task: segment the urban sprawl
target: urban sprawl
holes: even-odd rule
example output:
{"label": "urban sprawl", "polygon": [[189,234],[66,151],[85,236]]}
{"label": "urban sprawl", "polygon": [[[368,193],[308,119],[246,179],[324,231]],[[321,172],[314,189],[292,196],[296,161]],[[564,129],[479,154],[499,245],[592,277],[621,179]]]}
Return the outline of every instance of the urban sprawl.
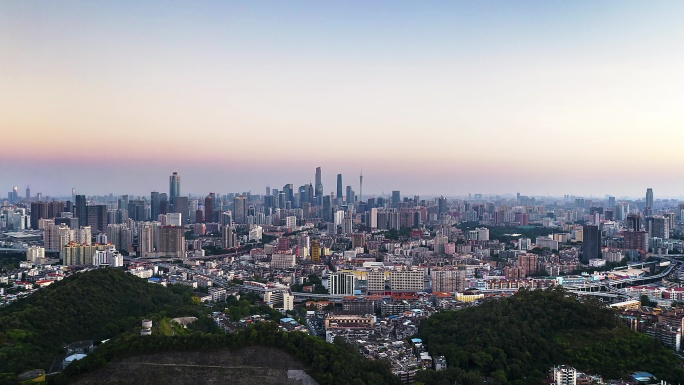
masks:
{"label": "urban sprawl", "polygon": [[[14,188],[0,206],[0,250],[4,253],[26,253],[19,268],[0,276],[0,293],[3,306],[79,271],[101,267],[121,268],[154,284],[192,286],[199,300],[209,306],[226,301],[229,296],[258,295],[265,304],[289,316],[278,321],[282,329],[303,331],[332,342],[337,336],[355,344],[367,358],[390,360],[394,373],[409,384],[417,372],[426,368],[443,370],[448,364],[443,356],[430,356],[430,348],[414,336],[421,321],[440,311],[475,306],[488,298],[514,295],[519,290],[543,289],[559,285],[583,298],[597,298],[616,310],[623,321],[636,331],[645,333],[680,353],[684,314],[677,305],[684,304],[681,258],[684,254],[684,202],[656,198],[649,187],[643,199],[626,200],[609,197],[566,197],[492,196],[478,194],[456,197],[403,196],[399,190],[387,195],[363,195],[363,176],[354,177],[354,186],[343,187],[342,175],[337,175],[336,192],[324,194],[320,167],[315,170],[315,183],[266,189],[264,194],[238,193],[212,194],[202,197],[181,194],[181,176],[175,172],[169,177],[169,193],[154,191],[148,196],[88,196],[73,190],[71,197],[55,199]],[[549,370],[549,381],[558,384],[612,382],[560,364]],[[252,315],[236,319],[216,310],[214,321],[228,332],[255,322],[268,322],[266,316]],[[653,380],[650,374],[636,371],[633,382]]]}

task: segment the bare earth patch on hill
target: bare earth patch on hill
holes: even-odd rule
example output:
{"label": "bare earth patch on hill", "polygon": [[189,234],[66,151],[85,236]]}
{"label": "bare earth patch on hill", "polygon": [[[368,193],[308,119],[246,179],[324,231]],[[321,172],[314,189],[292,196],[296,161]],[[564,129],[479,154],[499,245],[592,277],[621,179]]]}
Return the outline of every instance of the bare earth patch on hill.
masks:
{"label": "bare earth patch on hill", "polygon": [[79,385],[100,384],[156,384],[165,385],[224,384],[228,383],[240,385],[318,385],[309,376],[302,372],[306,367],[287,353],[277,349],[255,346],[233,351],[228,350],[167,352],[133,357],[112,361],[101,369],[78,377],[71,383]]}

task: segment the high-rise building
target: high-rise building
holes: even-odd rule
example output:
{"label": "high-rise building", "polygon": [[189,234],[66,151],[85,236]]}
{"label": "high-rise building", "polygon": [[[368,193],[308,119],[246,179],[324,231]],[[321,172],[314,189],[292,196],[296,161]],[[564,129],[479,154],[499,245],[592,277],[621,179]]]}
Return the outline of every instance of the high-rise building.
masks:
{"label": "high-rise building", "polygon": [[236,247],[238,246],[237,237],[235,232],[232,226],[223,226],[222,231],[223,248],[231,248]]}
{"label": "high-rise building", "polygon": [[354,191],[352,190],[352,186],[347,186],[346,189],[346,195],[345,200],[348,205],[353,205],[355,200]]}
{"label": "high-rise building", "polygon": [[160,213],[160,193],[156,191],[152,191],[154,192],[151,192],[150,207],[150,215],[153,220],[156,220],[157,217]]}
{"label": "high-rise building", "polygon": [[292,202],[289,204],[293,205],[294,203],[294,197],[293,184],[285,184],[283,187],[282,191],[283,195],[283,199],[282,206],[279,208],[286,208],[286,203],[284,202]]}
{"label": "high-rise building", "polygon": [[329,294],[334,295],[345,295],[349,296],[354,294],[354,273],[348,273],[336,272],[338,273],[333,273],[328,276],[328,284]]}
{"label": "high-rise building", "polygon": [[338,200],[343,199],[343,191],[342,178],[342,174],[337,174],[337,193],[336,197]]}
{"label": "high-rise building", "polygon": [[366,224],[369,228],[373,229],[377,229],[378,227],[378,209],[374,207],[367,212],[366,213]]}
{"label": "high-rise building", "polygon": [[361,171],[359,179],[360,183],[359,197],[359,201],[361,202],[363,197],[362,193],[363,177],[362,173]]}
{"label": "high-rise building", "polygon": [[187,222],[186,218],[189,218],[189,201],[188,197],[184,196],[177,196],[173,202],[173,208],[172,212],[181,214],[184,221]]}
{"label": "high-rise building", "polygon": [[641,217],[636,214],[628,214],[625,220],[626,223],[626,227],[628,231],[640,231],[641,229]]}
{"label": "high-rise building", "polygon": [[601,252],[601,235],[600,228],[595,225],[584,225],[583,228],[582,260],[582,262],[586,264],[592,259],[600,258]]}
{"label": "high-rise building", "polygon": [[214,216],[213,199],[212,194],[214,193],[210,193],[206,198],[205,196],[204,205],[204,222],[209,223],[213,223],[214,221]]}
{"label": "high-rise building", "polygon": [[448,209],[447,204],[447,199],[443,196],[442,196],[438,198],[438,212],[440,216],[445,213],[446,213]]}
{"label": "high-rise building", "polygon": [[321,167],[317,167],[316,169],[315,178],[315,196],[317,199],[317,204],[320,204],[320,199],[322,198],[323,194],[323,189],[322,178]]}
{"label": "high-rise building", "polygon": [[87,220],[84,224],[79,222],[79,226],[90,226],[94,231],[99,232],[103,232],[106,230],[107,222],[107,205],[88,205],[87,208]]}
{"label": "high-rise building", "polygon": [[160,256],[169,256],[177,258],[183,258],[186,250],[185,247],[185,235],[183,227],[175,226],[162,226],[159,230],[159,244],[158,251]]}
{"label": "high-rise building", "polygon": [[25,198],[27,201],[31,199],[31,191],[29,186],[27,185],[25,192]]}
{"label": "high-rise building", "polygon": [[87,224],[88,222],[87,204],[85,195],[76,195],[75,198],[74,211],[74,215],[78,220],[79,225],[83,226]]}
{"label": "high-rise building", "polygon": [[234,223],[243,224],[247,223],[247,197],[243,195],[239,195],[234,198],[233,205],[233,220],[236,222]]}
{"label": "high-rise building", "polygon": [[538,260],[538,256],[534,254],[526,254],[522,255],[519,255],[517,259],[517,266],[523,270],[523,275],[526,276],[532,274],[536,274],[538,271],[537,264]]}
{"label": "high-rise building", "polygon": [[38,229],[38,224],[40,219],[45,219],[49,218],[48,213],[48,206],[47,202],[32,202],[30,206],[31,207],[30,218],[30,225],[32,229]]}
{"label": "high-rise building", "polygon": [[649,209],[649,213],[645,215],[650,215],[654,207],[654,199],[653,192],[652,188],[647,188],[646,196],[645,201],[645,209]]}
{"label": "high-rise building", "polygon": [[73,231],[67,226],[63,224],[59,225],[49,224],[45,227],[43,236],[44,248],[48,251],[60,251],[63,246],[67,244],[73,240]]}
{"label": "high-rise building", "polygon": [[654,238],[669,239],[669,222],[666,217],[660,216],[649,217],[649,237]]}
{"label": "high-rise building", "polygon": [[176,202],[175,201],[175,198],[180,196],[181,194],[181,187],[180,185],[181,181],[180,177],[177,172],[173,172],[171,176],[169,178],[170,183],[169,192],[169,198],[172,203]]}
{"label": "high-rise building", "polygon": [[[145,200],[136,199],[134,200],[130,200],[128,204],[128,217],[136,221],[144,221],[150,219],[145,216]],[[157,218],[152,218],[155,219]]]}
{"label": "high-rise building", "polygon": [[318,240],[313,240],[311,243],[311,258],[312,262],[318,263],[320,262],[321,252],[321,248]]}
{"label": "high-rise building", "polygon": [[400,191],[395,191],[397,190],[393,191],[392,192],[392,203],[391,201],[392,207],[398,207],[401,202],[401,200]]}
{"label": "high-rise building", "polygon": [[138,257],[150,257],[155,256],[155,240],[156,224],[152,222],[143,222],[138,225]]}
{"label": "high-rise building", "polygon": [[322,208],[322,214],[321,216],[324,222],[332,222],[333,220],[333,214],[332,199],[330,195],[325,195],[324,197],[323,195]]}
{"label": "high-rise building", "polygon": [[644,231],[628,231],[623,233],[624,241],[623,248],[627,250],[647,250],[648,244],[648,232]]}

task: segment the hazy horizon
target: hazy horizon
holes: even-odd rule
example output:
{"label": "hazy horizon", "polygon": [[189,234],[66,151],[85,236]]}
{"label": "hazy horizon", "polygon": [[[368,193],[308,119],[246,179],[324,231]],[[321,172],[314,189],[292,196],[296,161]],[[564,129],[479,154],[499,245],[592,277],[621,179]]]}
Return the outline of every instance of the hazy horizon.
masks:
{"label": "hazy horizon", "polygon": [[279,189],[288,182],[296,186],[313,181],[315,167],[322,166],[325,194],[335,190],[335,177],[339,172],[358,195],[358,174],[364,170],[364,195],[400,190],[403,195],[520,194],[534,196],[643,196],[649,186],[658,198],[684,196],[679,148],[684,139],[684,63],[682,14],[684,3],[673,1],[576,2],[542,1],[440,2],[354,1],[140,3],[128,2],[0,2],[0,103],[4,107],[0,119],[0,192],[4,196],[14,185],[52,196],[69,196],[72,187],[87,195],[168,192],[168,175],[177,170],[183,178],[183,193],[252,191],[263,195],[266,185]]}

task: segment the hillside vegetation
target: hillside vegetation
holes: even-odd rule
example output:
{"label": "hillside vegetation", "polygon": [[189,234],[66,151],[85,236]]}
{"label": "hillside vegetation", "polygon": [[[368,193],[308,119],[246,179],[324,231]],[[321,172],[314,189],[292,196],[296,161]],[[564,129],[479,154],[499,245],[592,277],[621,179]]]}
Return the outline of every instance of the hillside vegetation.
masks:
{"label": "hillside vegetation", "polygon": [[488,301],[480,306],[463,310],[438,313],[422,323],[418,335],[427,345],[431,356],[445,355],[449,369],[442,372],[422,371],[417,378],[425,384],[479,384],[489,377],[494,383],[529,384],[542,383],[544,376],[553,365],[566,364],[586,372],[599,374],[606,378],[621,378],[636,370],[645,370],[664,380],[675,383],[684,382],[684,371],[681,360],[671,351],[652,338],[632,331],[618,322],[613,311],[593,302],[584,304],[560,287],[544,291],[522,291],[509,298]]}
{"label": "hillside vegetation", "polygon": [[[113,383],[129,383],[146,382],[162,371],[154,367],[156,353],[163,353],[167,357],[203,357],[198,352],[218,357],[229,357],[229,351],[266,347],[274,357],[292,357],[293,368],[304,369],[320,384],[389,385],[399,383],[386,362],[366,360],[354,347],[343,343],[330,344],[319,338],[296,332],[289,333],[280,331],[275,323],[266,322],[229,334],[222,332],[208,315],[206,308],[193,301],[192,292],[188,287],[172,285],[168,287],[153,284],[117,269],[100,269],[75,274],[7,307],[0,310],[0,384],[14,384],[18,374],[30,369],[48,369],[65,344],[91,338],[96,342],[111,338],[84,359],[71,363],[65,371],[49,379],[52,384],[67,384],[77,380],[86,383],[98,383],[110,374],[123,376]],[[193,316],[199,318],[185,329],[179,329],[165,335],[163,330],[156,330],[152,336],[140,336],[138,332],[142,318],[151,318],[155,325],[164,325],[170,317]],[[222,380],[243,378],[247,381],[258,380],[258,370],[246,368],[231,368],[231,359],[227,358],[225,365],[219,362],[215,372]],[[232,315],[260,313],[265,309],[242,300],[227,306]],[[132,368],[131,357],[147,357],[152,363],[138,369],[151,371],[135,378],[130,377],[126,367]],[[176,383],[184,376],[193,379],[198,367],[173,363]],[[272,371],[270,376],[275,377],[278,371]],[[245,373],[251,371],[254,376]]]}
{"label": "hillside vegetation", "polygon": [[[344,343],[330,344],[319,338],[300,332],[283,332],[272,322],[258,324],[234,333],[203,333],[199,332],[181,336],[163,336],[156,334],[149,336],[141,336],[134,334],[127,334],[104,344],[94,353],[82,360],[74,362],[53,382],[57,384],[78,383],[90,383],[94,379],[107,377],[110,383],[134,383],[135,379],[129,370],[121,370],[135,362],[158,361],[159,354],[166,352],[186,352],[191,357],[202,351],[207,357],[216,355],[221,352],[241,350],[257,347],[275,348],[289,354],[297,362],[309,369],[305,371],[321,385],[390,385],[399,384],[398,378],[392,375],[387,362],[367,360],[352,346]],[[191,377],[192,368],[174,365],[174,371],[178,377],[174,383],[181,384],[194,384],[198,382],[178,382],[178,378]],[[226,368],[234,364],[233,359],[225,359],[219,362],[221,374],[230,373]],[[246,378],[244,382],[232,382],[236,384],[251,384],[253,379]],[[234,368],[235,372],[244,368]],[[273,367],[281,367],[274,363]]]}
{"label": "hillside vegetation", "polygon": [[180,286],[168,288],[150,284],[145,280],[116,269],[99,269],[75,274],[7,307],[0,310],[0,380],[10,380],[23,371],[38,368],[47,370],[64,345],[78,340],[91,339],[97,341],[113,337],[140,324],[141,318],[151,313],[166,312],[169,316],[193,314],[199,307],[193,306],[191,300],[192,293],[189,288]]}

